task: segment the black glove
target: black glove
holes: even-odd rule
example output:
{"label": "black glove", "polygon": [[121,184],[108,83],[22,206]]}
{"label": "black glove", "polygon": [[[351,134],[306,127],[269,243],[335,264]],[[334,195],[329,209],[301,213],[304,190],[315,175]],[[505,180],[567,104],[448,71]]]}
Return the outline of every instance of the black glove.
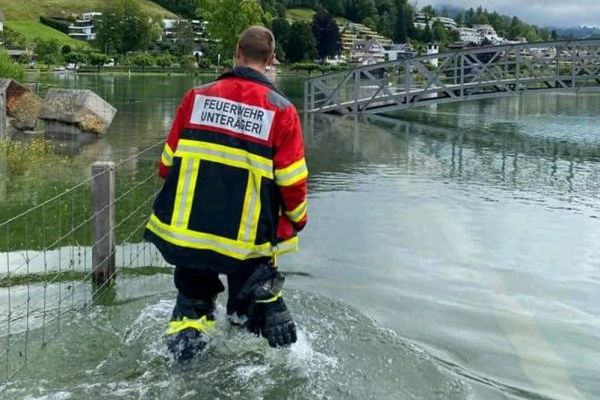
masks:
{"label": "black glove", "polygon": [[269,265],[261,265],[250,277],[238,294],[238,300],[251,302],[246,325],[247,329],[256,334],[260,334],[267,339],[271,347],[281,347],[288,346],[297,341],[296,327],[291,314],[281,296],[281,290],[285,280],[282,274],[275,268]]}
{"label": "black glove", "polygon": [[291,314],[282,298],[280,298],[273,302],[260,304],[263,310],[264,320],[261,331],[262,336],[267,339],[271,347],[281,347],[288,346],[297,341],[296,327]]}

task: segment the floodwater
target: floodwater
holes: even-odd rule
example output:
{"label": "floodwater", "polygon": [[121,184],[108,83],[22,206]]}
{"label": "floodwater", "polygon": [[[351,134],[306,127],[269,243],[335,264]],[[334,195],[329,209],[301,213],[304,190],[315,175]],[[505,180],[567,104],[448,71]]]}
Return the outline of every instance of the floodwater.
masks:
{"label": "floodwater", "polygon": [[[302,236],[302,252],[281,259],[282,270],[296,272],[287,279],[287,298],[299,325],[300,341],[289,350],[270,350],[265,342],[229,326],[220,311],[217,334],[205,358],[183,368],[171,363],[161,336],[175,299],[170,275],[118,278],[113,301],[72,315],[46,347],[31,349],[29,366],[0,388],[0,398],[13,399],[423,399],[537,399],[575,400],[600,398],[600,211],[600,96],[555,94],[442,105],[368,119],[349,117],[304,117],[305,142],[311,175],[310,222]],[[68,177],[48,178],[54,188],[62,178],[68,185],[88,175],[92,160],[118,158],[133,154],[164,136],[179,99],[187,88],[212,78],[100,76],[42,77],[43,84],[93,89],[120,109],[108,136],[96,142],[66,146],[67,163],[73,166]],[[3,208],[31,199],[21,192],[41,185],[40,178],[20,177],[35,180],[31,185],[6,183]],[[300,107],[302,82],[296,78],[282,78],[277,83]],[[33,330],[30,341],[35,342],[41,333]]]}

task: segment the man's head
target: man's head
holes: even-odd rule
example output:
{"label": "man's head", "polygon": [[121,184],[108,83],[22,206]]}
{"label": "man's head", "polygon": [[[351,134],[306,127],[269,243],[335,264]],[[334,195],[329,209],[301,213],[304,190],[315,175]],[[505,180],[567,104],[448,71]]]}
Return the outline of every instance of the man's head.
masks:
{"label": "man's head", "polygon": [[259,26],[251,26],[244,31],[240,36],[236,47],[235,58],[235,62],[236,66],[244,66],[256,69],[261,72],[265,72],[266,68],[273,63],[275,56],[275,40],[271,31],[265,27]]}

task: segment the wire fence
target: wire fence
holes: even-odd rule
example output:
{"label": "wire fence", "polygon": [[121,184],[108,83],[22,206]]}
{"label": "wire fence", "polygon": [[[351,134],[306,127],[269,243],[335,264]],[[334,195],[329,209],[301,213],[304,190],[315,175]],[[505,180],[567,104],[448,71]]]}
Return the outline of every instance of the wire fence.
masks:
{"label": "wire fence", "polygon": [[[113,163],[114,177],[114,197],[100,209],[94,211],[92,190],[95,180],[107,171],[91,174],[76,185],[66,188],[60,193],[0,223],[0,383],[8,381],[26,365],[32,346],[43,346],[59,334],[67,314],[95,303],[110,295],[111,282],[117,274],[128,269],[167,266],[161,256],[150,244],[143,241],[143,231],[148,218],[153,200],[160,189],[161,183],[156,172],[157,161],[164,141],[160,140],[133,155]],[[114,259],[115,268],[101,281],[94,280],[94,245],[109,238],[115,243],[107,257]],[[116,215],[111,229],[100,236],[94,234],[94,225],[104,218],[108,208]]]}

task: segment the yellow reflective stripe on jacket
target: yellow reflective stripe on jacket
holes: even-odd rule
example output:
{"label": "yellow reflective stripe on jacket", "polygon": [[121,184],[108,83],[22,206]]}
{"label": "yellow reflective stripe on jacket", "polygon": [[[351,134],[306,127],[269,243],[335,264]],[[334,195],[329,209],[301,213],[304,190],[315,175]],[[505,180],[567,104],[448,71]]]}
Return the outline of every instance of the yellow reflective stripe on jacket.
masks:
{"label": "yellow reflective stripe on jacket", "polygon": [[185,139],[181,139],[178,144],[175,155],[181,157],[194,157],[250,170],[261,176],[273,179],[273,162],[269,159],[249,152],[244,150],[216,144]]}
{"label": "yellow reflective stripe on jacket", "polygon": [[211,250],[224,255],[240,260],[262,257],[271,257],[275,254],[284,254],[298,250],[298,236],[277,244],[274,249],[270,243],[258,244],[250,243],[196,231],[170,225],[162,222],[153,213],[146,228],[162,239],[170,243],[178,246],[202,250]]}
{"label": "yellow reflective stripe on jacket", "polygon": [[161,163],[167,167],[172,167],[173,163],[174,152],[173,152],[168,144],[165,144],[161,157]]}
{"label": "yellow reflective stripe on jacket", "polygon": [[190,216],[194,198],[194,194],[200,165],[200,159],[195,159],[183,158],[181,162],[181,167],[176,191],[176,195],[174,203],[174,208],[172,216],[171,224],[180,227],[187,227]]}
{"label": "yellow reflective stripe on jacket", "polygon": [[308,172],[304,157],[298,161],[285,168],[275,170],[275,178],[277,185],[282,186],[290,186],[304,179],[308,176]]}
{"label": "yellow reflective stripe on jacket", "polygon": [[256,238],[259,216],[260,218],[260,200],[261,178],[255,174],[250,173],[248,179],[246,191],[243,205],[242,216],[240,223],[238,235],[238,241],[253,243]]}
{"label": "yellow reflective stripe on jacket", "polygon": [[298,222],[302,220],[306,214],[307,212],[307,202],[306,200],[300,204],[297,208],[291,211],[286,211],[285,213],[290,220],[294,222]]}
{"label": "yellow reflective stripe on jacket", "polygon": [[200,332],[206,333],[209,331],[214,329],[216,325],[215,321],[211,320],[208,320],[206,316],[203,316],[199,319],[189,319],[185,317],[181,320],[170,321],[167,328],[166,335],[172,335],[178,333],[184,330],[189,328],[194,329]]}

